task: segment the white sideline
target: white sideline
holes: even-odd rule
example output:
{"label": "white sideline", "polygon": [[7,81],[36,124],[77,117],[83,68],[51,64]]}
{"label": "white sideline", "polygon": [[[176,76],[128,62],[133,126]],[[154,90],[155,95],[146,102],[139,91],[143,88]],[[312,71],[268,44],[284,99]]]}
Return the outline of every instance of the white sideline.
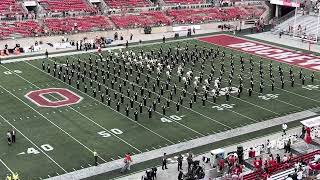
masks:
{"label": "white sideline", "polygon": [[[242,127],[237,128],[223,132],[195,139],[177,144],[139,154],[133,156],[134,163],[141,163],[150,160],[162,157],[164,152],[168,154],[168,155],[187,150],[201,146],[213,143],[242,135],[260,130],[267,128],[272,127],[283,124],[317,115],[317,114],[308,110],[296,113],[295,113],[280,117],[257,123]],[[48,180],[81,179],[112,171],[119,169],[123,166],[123,160],[119,159],[114,161],[108,162],[95,167],[91,167],[79,170],[62,175],[48,178]]]}

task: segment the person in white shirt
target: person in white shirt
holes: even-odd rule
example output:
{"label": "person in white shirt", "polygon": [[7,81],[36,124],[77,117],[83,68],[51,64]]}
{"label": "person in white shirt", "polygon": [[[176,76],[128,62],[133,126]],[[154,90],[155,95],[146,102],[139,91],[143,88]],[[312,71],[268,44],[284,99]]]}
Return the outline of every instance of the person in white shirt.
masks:
{"label": "person in white shirt", "polygon": [[12,141],[12,137],[10,131],[8,131],[6,135],[7,135],[8,145],[11,145]]}
{"label": "person in white shirt", "polygon": [[16,133],[14,129],[11,131],[12,141],[12,143],[15,143],[16,141]]}
{"label": "person in white shirt", "polygon": [[303,178],[303,173],[300,169],[300,171],[298,171],[297,175],[297,179],[300,180],[304,179]]}
{"label": "person in white shirt", "polygon": [[287,125],[288,124],[283,123],[285,124],[282,124],[283,135],[286,135]]}
{"label": "person in white shirt", "polygon": [[271,144],[269,140],[267,140],[266,146],[267,154],[270,154],[271,152]]}
{"label": "person in white shirt", "polygon": [[288,160],[288,158],[285,154],[282,160],[283,163],[286,163]]}

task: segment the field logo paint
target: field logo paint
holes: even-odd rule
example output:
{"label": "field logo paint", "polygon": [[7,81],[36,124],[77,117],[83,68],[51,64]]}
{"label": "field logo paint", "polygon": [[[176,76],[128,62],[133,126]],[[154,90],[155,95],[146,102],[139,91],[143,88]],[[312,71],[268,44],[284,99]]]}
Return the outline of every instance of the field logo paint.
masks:
{"label": "field logo paint", "polygon": [[280,48],[269,45],[263,44],[258,42],[232,36],[226,35],[218,35],[210,37],[200,38],[200,40],[210,43],[227,47],[244,52],[264,57],[265,58],[270,58],[277,61],[291,64],[305,68],[309,69],[314,70],[320,71],[320,57],[289,50],[289,49]]}
{"label": "field logo paint", "polygon": [[[83,98],[75,93],[69,90],[70,89],[60,88],[50,88],[46,89],[42,89],[34,91],[31,91],[26,94],[25,97],[35,104],[40,107],[49,107],[54,108],[72,105],[74,104],[78,104]],[[50,100],[43,95],[48,95],[56,94],[63,98],[63,100],[58,100],[54,101]]]}

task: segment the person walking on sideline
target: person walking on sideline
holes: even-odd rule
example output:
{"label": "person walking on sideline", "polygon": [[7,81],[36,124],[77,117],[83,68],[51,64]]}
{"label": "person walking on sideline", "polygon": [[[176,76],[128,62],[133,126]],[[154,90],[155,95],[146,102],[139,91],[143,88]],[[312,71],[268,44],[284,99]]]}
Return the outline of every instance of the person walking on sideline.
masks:
{"label": "person walking on sideline", "polygon": [[167,166],[167,156],[165,152],[162,159],[162,170],[167,169],[168,169]]}
{"label": "person walking on sideline", "polygon": [[193,164],[193,157],[191,153],[190,152],[187,158],[188,168],[188,173],[191,169],[191,165]]}
{"label": "person walking on sideline", "polygon": [[126,169],[130,170],[131,163],[132,161],[131,154],[130,153],[126,153],[125,158],[128,164],[128,168]]}
{"label": "person walking on sideline", "polygon": [[96,167],[98,164],[98,153],[94,150],[93,154],[94,156],[94,163]]}
{"label": "person walking on sideline", "polygon": [[16,133],[14,129],[11,131],[12,141],[12,143],[15,143],[16,141]]}
{"label": "person walking on sideline", "polygon": [[267,140],[266,146],[267,152],[267,154],[270,154],[271,152],[271,145],[270,140]]}
{"label": "person walking on sideline", "polygon": [[182,170],[182,164],[183,158],[181,154],[180,154],[177,159],[178,163],[178,171]]}
{"label": "person walking on sideline", "polygon": [[286,135],[287,125],[288,124],[283,123],[285,124],[282,124],[283,135]]}
{"label": "person walking on sideline", "polygon": [[124,165],[121,170],[120,172],[123,173],[128,170],[130,170],[130,164],[132,161],[130,154],[131,153],[127,153],[125,156],[124,161]]}
{"label": "person walking on sideline", "polygon": [[8,145],[11,145],[12,141],[12,136],[9,130],[7,133],[7,137]]}
{"label": "person walking on sideline", "polygon": [[47,48],[45,52],[45,56],[48,60],[49,54]]}

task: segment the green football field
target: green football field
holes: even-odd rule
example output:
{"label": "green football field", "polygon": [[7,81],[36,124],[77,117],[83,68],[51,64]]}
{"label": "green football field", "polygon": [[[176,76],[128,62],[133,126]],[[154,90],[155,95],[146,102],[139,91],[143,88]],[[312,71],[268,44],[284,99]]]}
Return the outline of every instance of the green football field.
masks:
{"label": "green football field", "polygon": [[[122,62],[100,61],[96,53],[92,53],[39,60],[4,64],[0,64],[0,129],[2,133],[0,151],[0,176],[2,180],[10,171],[19,172],[21,179],[44,179],[92,166],[94,162],[92,152],[98,151],[100,163],[112,161],[123,157],[126,152],[137,154],[242,126],[301,111],[320,106],[320,73],[315,71],[315,80],[312,85],[310,78],[312,71],[302,70],[306,77],[306,85],[302,85],[298,77],[299,67],[293,67],[296,79],[294,88],[290,87],[289,72],[290,65],[283,64],[285,82],[285,88],[281,89],[278,72],[278,62],[272,62],[275,79],[275,90],[271,92],[271,87],[269,79],[269,64],[272,60],[258,58],[253,56],[254,68],[254,94],[249,98],[247,91],[249,84],[249,55],[219,47],[226,52],[225,65],[225,73],[222,79],[221,87],[227,87],[228,76],[231,70],[230,61],[230,53],[234,55],[235,70],[232,87],[239,87],[238,75],[241,67],[239,59],[240,55],[245,57],[244,90],[239,99],[236,93],[232,93],[229,102],[224,95],[218,97],[215,104],[210,94],[203,107],[202,101],[203,91],[200,86],[196,102],[190,107],[189,101],[193,98],[193,88],[189,87],[178,112],[176,105],[180,100],[184,84],[178,80],[177,71],[177,65],[172,69],[171,80],[167,91],[165,85],[167,78],[165,71],[161,74],[160,83],[164,88],[164,92],[162,96],[158,86],[153,93],[153,85],[156,81],[156,72],[152,72],[149,78],[149,83],[144,84],[148,71],[140,72],[140,81],[133,90],[130,82],[136,82],[137,72],[135,68],[126,81],[124,67]],[[142,50],[146,53],[157,52],[161,46],[165,53],[171,47],[173,52],[185,53],[184,47],[188,44],[190,54],[196,45],[201,49],[218,47],[195,39],[175,42],[162,43],[151,45],[132,47],[125,51],[132,50],[136,53]],[[87,75],[77,90],[76,75],[72,78],[71,85],[53,74],[54,61],[65,70],[67,62],[78,64],[78,59],[82,70],[87,62]],[[44,105],[53,104],[57,101],[61,102],[67,98],[63,94],[52,90],[58,89],[65,93],[70,92],[79,100],[68,106],[52,107],[43,107],[26,96],[32,92],[43,92],[37,96]],[[110,65],[110,79],[103,84],[100,70],[96,81],[92,75],[93,84],[90,88],[89,63],[90,56],[93,61],[93,75],[97,68],[102,69],[102,64]],[[259,92],[259,61],[263,61],[265,75],[265,84],[262,95]],[[6,132],[14,128],[17,132],[17,143],[7,146]],[[193,68],[195,76],[199,76],[202,63],[190,63],[185,64],[185,72]],[[137,122],[133,113],[139,110],[139,105],[143,100],[144,95],[147,95],[146,106],[142,108],[143,113],[139,112]],[[205,77],[209,75],[211,70],[211,64],[208,60],[203,63]],[[152,106],[160,95],[160,103],[156,102],[156,110],[149,119],[148,107]],[[219,77],[221,54],[215,61],[216,70],[214,79]],[[177,90],[170,101],[170,93],[175,82]],[[105,91],[108,86],[111,100],[109,107]],[[117,75],[117,82],[112,90],[110,81]],[[137,100],[128,98],[127,88],[130,96],[137,92]],[[51,73],[41,69],[43,61],[46,68],[50,66]],[[121,100],[121,94],[123,94],[123,101],[117,112],[117,102]],[[106,60],[109,56],[110,52],[104,51],[103,55]],[[141,95],[140,86],[145,86],[145,93]],[[167,106],[167,100],[170,104],[163,113],[162,105]],[[126,113],[126,105],[130,106],[127,117]],[[98,82],[101,82],[101,91],[98,90]],[[84,89],[84,82],[87,86],[87,94]],[[122,84],[121,93],[118,85]],[[97,91],[95,98],[93,88]],[[130,100],[134,102],[132,109]],[[121,63],[122,70],[118,70]],[[104,100],[100,98],[103,93]],[[94,64],[97,58],[98,64]],[[150,99],[148,96],[150,90]]]}

